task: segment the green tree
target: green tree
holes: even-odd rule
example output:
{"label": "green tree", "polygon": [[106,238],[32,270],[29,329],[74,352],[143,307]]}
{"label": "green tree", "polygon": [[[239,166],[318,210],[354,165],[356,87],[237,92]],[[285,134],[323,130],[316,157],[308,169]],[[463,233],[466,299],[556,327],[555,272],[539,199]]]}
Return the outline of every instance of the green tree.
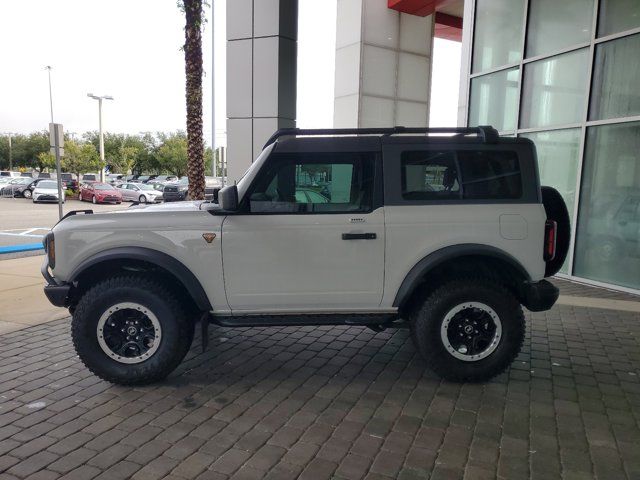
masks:
{"label": "green tree", "polygon": [[132,173],[133,169],[138,157],[139,149],[137,146],[127,146],[123,145],[120,149],[120,160],[118,164],[118,169],[121,173],[128,174]]}
{"label": "green tree", "polygon": [[50,152],[49,139],[49,133],[46,131],[34,132],[28,135],[18,135],[13,138],[12,143],[13,164],[14,168],[32,168],[40,171],[48,167],[41,163],[38,156],[41,152]]}
{"label": "green tree", "polygon": [[204,22],[204,10],[205,3],[201,0],[179,0],[178,4],[185,14],[185,43],[183,48],[185,56],[186,91],[186,116],[188,147],[188,160],[189,196],[193,199],[204,199],[205,182],[204,145],[203,135],[202,90],[203,64],[202,45],[202,33]]}
{"label": "green tree", "polygon": [[80,178],[83,173],[98,171],[105,166],[101,161],[98,152],[92,143],[85,143],[81,144],[71,141],[65,142],[65,155],[62,159],[61,165],[63,171],[74,173]]}
{"label": "green tree", "polygon": [[56,168],[56,160],[55,155],[49,152],[40,152],[37,156],[38,160],[38,164],[41,166],[40,171],[43,169],[52,169]]}
{"label": "green tree", "polygon": [[183,176],[187,172],[188,158],[188,144],[186,136],[183,132],[177,132],[166,137],[157,152],[157,157],[161,171],[166,171],[178,176]]}

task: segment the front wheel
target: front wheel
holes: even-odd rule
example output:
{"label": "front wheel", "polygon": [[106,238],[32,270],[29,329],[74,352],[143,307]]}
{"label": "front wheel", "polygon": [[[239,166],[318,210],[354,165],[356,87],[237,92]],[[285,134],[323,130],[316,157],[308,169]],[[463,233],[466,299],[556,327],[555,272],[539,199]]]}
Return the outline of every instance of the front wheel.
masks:
{"label": "front wheel", "polygon": [[152,383],[163,379],[176,368],[189,350],[193,338],[194,326],[175,296],[162,284],[150,278],[137,275],[124,275],[110,278],[95,285],[82,296],[73,314],[72,325],[72,338],[75,349],[85,366],[100,378],[113,383],[125,385],[139,385]]}
{"label": "front wheel", "polygon": [[92,196],[92,202],[93,204],[97,204],[97,200],[95,196]]}
{"label": "front wheel", "polygon": [[33,198],[32,197],[32,191],[30,189],[26,189],[23,193],[23,197],[27,199]]}
{"label": "front wheel", "polygon": [[475,382],[487,380],[503,372],[511,363],[519,353],[524,339],[525,325],[523,313],[519,303],[512,294],[499,284],[486,280],[474,280],[468,279],[450,282],[433,291],[419,308],[414,311],[410,319],[412,334],[415,345],[430,367],[442,377],[448,380],[461,382],[468,381]]}
{"label": "front wheel", "polygon": [[139,199],[139,203],[146,203],[147,201],[147,199],[145,195],[140,195]]}

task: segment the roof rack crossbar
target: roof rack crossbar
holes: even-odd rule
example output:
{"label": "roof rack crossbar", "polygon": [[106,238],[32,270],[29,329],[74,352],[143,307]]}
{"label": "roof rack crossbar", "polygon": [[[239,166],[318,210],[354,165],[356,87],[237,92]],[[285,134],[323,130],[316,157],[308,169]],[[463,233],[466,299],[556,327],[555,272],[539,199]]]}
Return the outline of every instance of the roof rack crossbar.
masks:
{"label": "roof rack crossbar", "polygon": [[289,128],[279,129],[268,139],[263,148],[267,147],[283,136],[316,136],[339,135],[382,135],[387,136],[399,134],[444,134],[451,133],[460,136],[475,134],[481,139],[483,143],[496,143],[499,137],[498,132],[491,126],[465,127],[445,127],[423,128],[397,126],[389,128],[348,128],[326,129],[309,129]]}

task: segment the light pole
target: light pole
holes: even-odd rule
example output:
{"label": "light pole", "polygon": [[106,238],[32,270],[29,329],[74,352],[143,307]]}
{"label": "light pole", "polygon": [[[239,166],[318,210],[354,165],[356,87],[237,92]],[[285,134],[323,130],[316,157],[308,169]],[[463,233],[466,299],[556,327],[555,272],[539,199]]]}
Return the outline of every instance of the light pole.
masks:
{"label": "light pole", "polygon": [[[99,145],[101,165],[105,163],[104,145],[104,141],[102,125],[102,100],[113,100],[113,97],[108,95],[98,96],[88,92],[87,96],[93,99],[98,100],[99,112]],[[100,173],[100,178],[101,182],[104,182],[104,166]]]}
{"label": "light pole", "polygon": [[52,91],[51,74],[52,66],[49,65],[44,68],[48,71],[48,81],[50,101],[50,113],[51,117],[50,130],[50,141],[52,133],[55,143],[50,142],[50,147],[55,145],[54,152],[55,150],[56,168],[56,179],[58,195],[58,203],[59,217],[61,220],[63,216],[62,199],[62,189],[61,166],[61,152],[56,133],[58,132],[58,128],[62,129],[62,125],[56,126],[54,123],[52,95]]}

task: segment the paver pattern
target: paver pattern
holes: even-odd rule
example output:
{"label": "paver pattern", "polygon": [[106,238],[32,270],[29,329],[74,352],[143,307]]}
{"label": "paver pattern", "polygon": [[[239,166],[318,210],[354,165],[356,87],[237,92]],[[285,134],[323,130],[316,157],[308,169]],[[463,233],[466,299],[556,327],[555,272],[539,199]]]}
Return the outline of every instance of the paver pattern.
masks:
{"label": "paver pattern", "polygon": [[[559,305],[549,312],[527,315],[527,335],[522,353],[509,371],[487,384],[454,384],[441,381],[423,365],[406,330],[389,330],[377,334],[361,327],[212,328],[209,351],[201,353],[198,338],[183,365],[162,384],[140,388],[115,387],[92,376],[77,360],[69,339],[68,318],[0,336],[0,479],[221,479],[343,478],[348,479],[498,478],[603,479],[640,478],[640,314]],[[590,296],[591,288],[570,286],[574,295]]]}

